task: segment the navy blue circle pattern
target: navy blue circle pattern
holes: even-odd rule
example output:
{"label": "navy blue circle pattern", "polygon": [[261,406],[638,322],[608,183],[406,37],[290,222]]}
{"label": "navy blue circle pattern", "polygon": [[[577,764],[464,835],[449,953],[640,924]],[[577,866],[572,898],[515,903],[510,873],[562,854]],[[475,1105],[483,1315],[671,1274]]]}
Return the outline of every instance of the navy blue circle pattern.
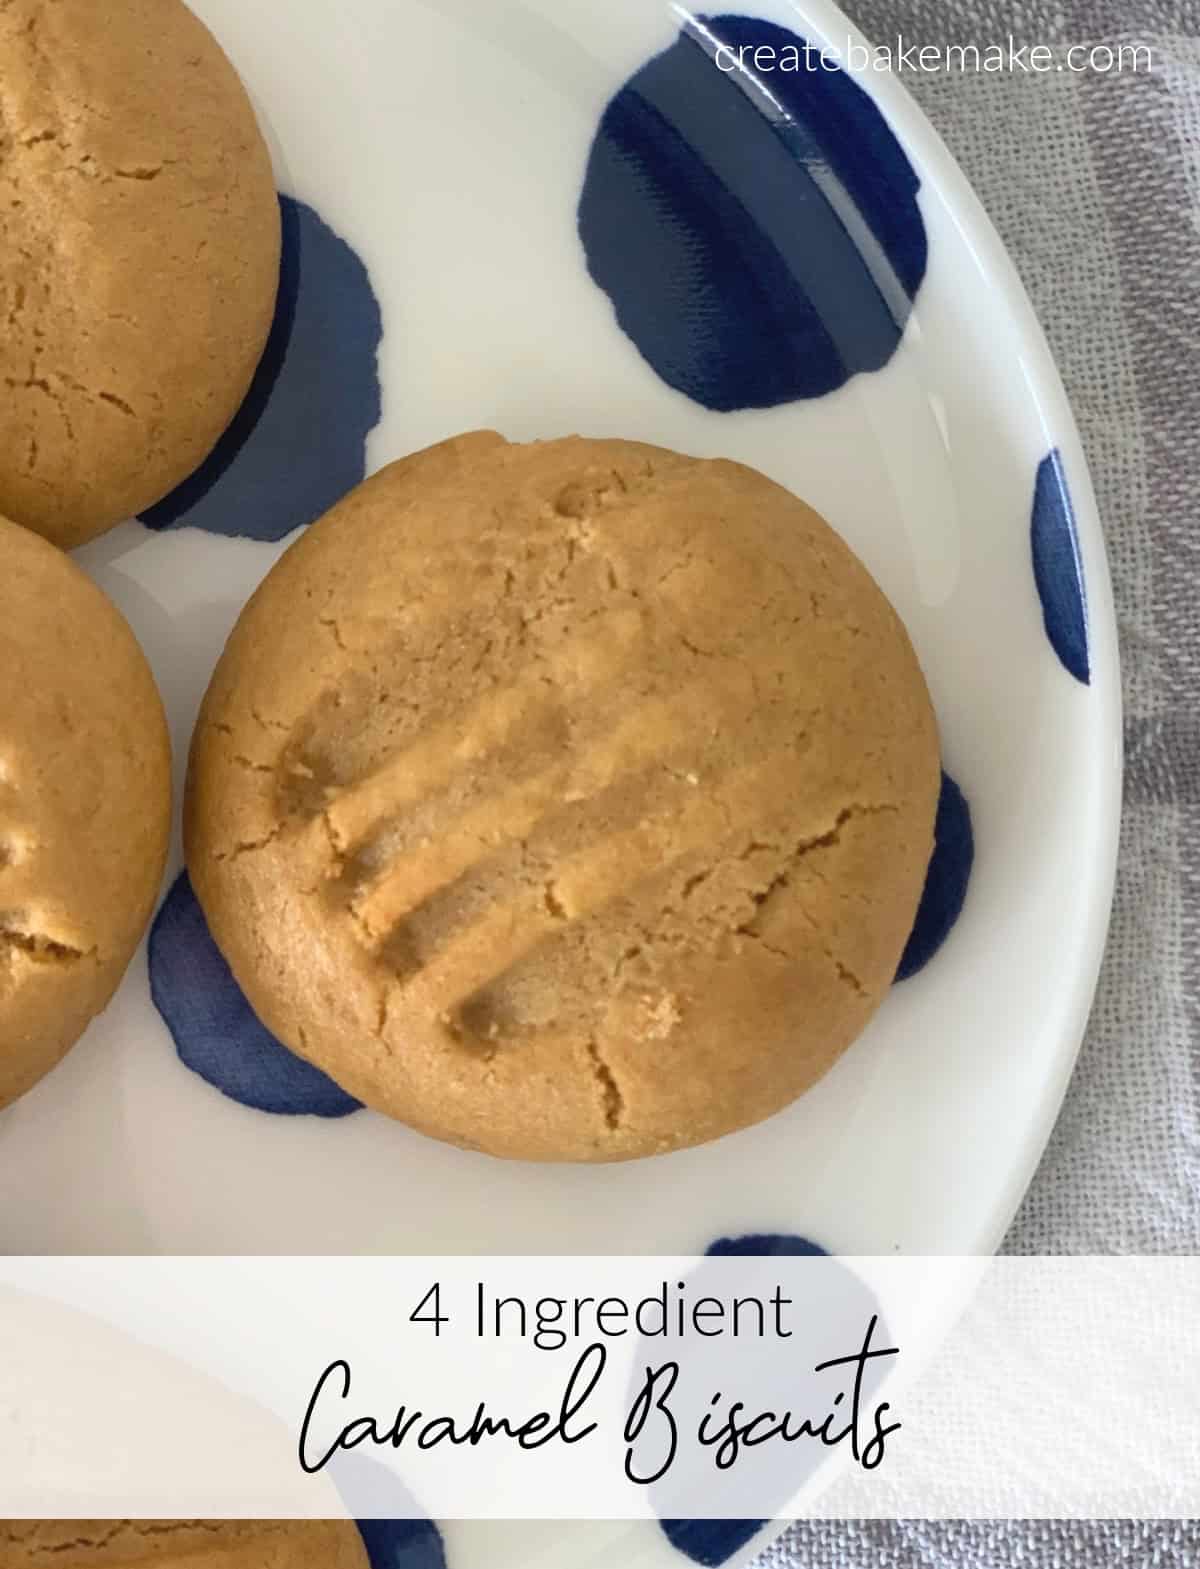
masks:
{"label": "navy blue circle pattern", "polygon": [[[715,1569],[741,1550],[768,1522],[762,1519],[664,1519],[659,1522],[666,1537],[677,1550],[705,1569]],[[785,1234],[753,1234],[744,1237],[718,1239],[705,1250],[708,1257],[795,1257],[826,1256],[826,1250],[806,1239]]]}
{"label": "navy blue circle pattern", "polygon": [[1034,573],[1048,639],[1066,670],[1082,684],[1090,684],[1090,664],[1086,593],[1076,523],[1061,454],[1055,448],[1040,462],[1036,475],[1031,524],[1031,538]]}
{"label": "navy blue circle pattern", "polygon": [[718,1258],[733,1257],[821,1257],[828,1256],[827,1250],[815,1243],[803,1238],[787,1234],[773,1233],[756,1233],[732,1238],[720,1238],[705,1249],[705,1256]]}
{"label": "navy blue circle pattern", "polygon": [[[612,301],[619,325],[664,382],[712,411],[761,408],[828,394],[856,373],[885,366],[898,344],[927,264],[927,237],[917,200],[919,180],[881,112],[845,70],[821,68],[804,39],[770,22],[736,15],[689,20],[675,44],[649,61],[619,90],[604,112],[589,158],[579,210],[579,229],[591,276]],[[774,62],[768,75],[755,75],[755,53]]]}
{"label": "navy blue circle pattern", "polygon": [[[704,1569],[716,1569],[742,1550],[770,1522],[766,1519],[690,1519],[664,1518],[659,1521],[664,1534],[677,1551]],[[859,1334],[873,1316],[879,1317],[879,1303],[865,1283],[840,1263],[834,1273],[822,1275],[820,1300],[805,1306],[813,1314],[813,1322],[841,1332],[843,1324]],[[768,1233],[721,1239],[706,1249],[706,1257],[774,1258],[828,1256],[825,1249],[800,1236]],[[780,1507],[802,1485],[820,1453],[796,1450],[795,1471],[779,1473]],[[886,1329],[880,1324],[878,1344],[886,1344]],[[775,1379],[775,1364],[763,1371],[768,1380]],[[877,1385],[880,1375],[870,1374],[869,1383]]]}
{"label": "navy blue circle pattern", "polygon": [[974,834],[969,804],[955,781],[944,771],[935,825],[935,845],[914,927],[903,954],[896,978],[900,981],[910,978],[924,968],[944,944],[963,909],[974,862]]}
{"label": "navy blue circle pattern", "polygon": [[152,999],[169,1030],[183,1064],[232,1099],[255,1110],[277,1114],[341,1118],[362,1107],[317,1069],[284,1048],[256,1017],[213,940],[185,872],[174,883],[153,924],[148,945]]}
{"label": "navy blue circle pattern", "polygon": [[447,1569],[443,1539],[436,1525],[424,1516],[401,1478],[389,1468],[355,1450],[340,1449],[331,1459],[327,1471],[340,1495],[347,1515],[355,1518],[372,1569]]}
{"label": "navy blue circle pattern", "polygon": [[372,1569],[446,1569],[446,1557],[442,1537],[436,1526],[429,1520],[372,1520],[359,1520],[358,1526]]}
{"label": "navy blue circle pattern", "polygon": [[246,400],[209,459],[171,495],[141,515],[144,523],[155,530],[189,525],[222,535],[274,542],[318,518],[366,477],[366,437],[379,421],[382,407],[376,357],[382,334],[381,314],[366,268],[355,252],[308,205],[282,197],[283,243],[280,292],[268,344]]}

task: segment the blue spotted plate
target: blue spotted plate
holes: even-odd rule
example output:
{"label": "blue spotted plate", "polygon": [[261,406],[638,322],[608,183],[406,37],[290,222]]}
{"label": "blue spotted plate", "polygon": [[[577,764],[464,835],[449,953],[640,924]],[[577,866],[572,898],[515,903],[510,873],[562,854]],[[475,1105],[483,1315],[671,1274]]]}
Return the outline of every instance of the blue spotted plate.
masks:
{"label": "blue spotted plate", "polygon": [[[893,993],[864,1037],[813,1092],[769,1123],[706,1148],[621,1167],[565,1169],[502,1164],[433,1143],[364,1110],[290,1056],[256,1023],[209,938],[176,854],[152,938],[107,1014],[59,1070],[0,1120],[0,1245],[13,1252],[702,1252],[720,1238],[852,1253],[989,1251],[1000,1239],[1047,1138],[1082,1034],[1103,945],[1114,871],[1119,789],[1119,685],[1112,605],[1097,513],[1075,426],[1041,333],[993,229],[944,149],[894,79],[848,67],[846,47],[863,41],[826,1],[750,0],[734,14],[634,0],[192,0],[241,68],[267,126],[277,165],[286,239],[279,308],[265,360],[245,406],[212,459],[175,494],[80,554],[125,610],[154,663],[173,723],[180,782],[194,715],[219,650],[246,598],[296,532],[381,463],[467,428],[492,425],[516,440],[570,433],[624,436],[754,464],[815,504],[860,553],[906,619],[925,667],[943,728],[946,780],[929,888]],[[714,1527],[680,1521],[660,1529],[451,1526],[374,1541],[379,1562],[417,1568],[531,1563],[718,1563],[754,1550],[754,1521]]]}

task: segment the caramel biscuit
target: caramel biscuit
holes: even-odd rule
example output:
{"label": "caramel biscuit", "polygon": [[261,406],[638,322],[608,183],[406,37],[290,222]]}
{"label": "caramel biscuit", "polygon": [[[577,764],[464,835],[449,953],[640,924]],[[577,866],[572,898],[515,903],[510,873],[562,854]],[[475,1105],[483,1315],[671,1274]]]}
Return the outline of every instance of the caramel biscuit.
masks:
{"label": "caramel biscuit", "polygon": [[269,333],[279,281],[280,215],[270,158],[243,86],[212,36],[181,0],[10,0],[0,11],[0,243],[0,381],[5,407],[0,429],[0,512],[69,549],[162,499],[207,458],[244,399]]}
{"label": "caramel biscuit", "polygon": [[171,806],[170,741],[156,684],[134,635],[109,599],[60,551],[25,530],[0,519],[0,1108],[22,1095],[55,1066],[113,995],[145,930],[161,880],[169,841]]}
{"label": "caramel biscuit", "polygon": [[177,1565],[192,1569],[368,1569],[368,1560],[361,1536],[352,1521],[99,1521],[0,1521],[0,1569],[144,1569],[171,1569]]}
{"label": "caramel biscuit", "polygon": [[190,874],[216,940],[265,1026],[366,1103],[438,1138],[507,1157],[549,1160],[621,1160],[699,1143],[769,1116],[811,1086],[859,1034],[888,991],[913,922],[929,861],[940,777],[937,729],[920,667],[900,620],[857,558],[813,510],[756,471],[622,441],[565,440],[519,446],[476,432],[396,463],[355,491],[289,549],[247,606],[215,671],[193,742],[185,829]]}

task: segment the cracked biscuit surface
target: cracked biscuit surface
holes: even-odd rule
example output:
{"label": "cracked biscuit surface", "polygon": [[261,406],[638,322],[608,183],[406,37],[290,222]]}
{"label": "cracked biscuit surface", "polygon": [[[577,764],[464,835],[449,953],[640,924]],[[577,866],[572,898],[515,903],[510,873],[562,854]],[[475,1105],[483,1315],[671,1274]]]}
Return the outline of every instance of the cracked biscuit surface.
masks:
{"label": "cracked biscuit surface", "polygon": [[244,398],[270,330],[279,276],[280,216],[269,155],[241,82],[208,31],[179,0],[1,0],[0,37],[0,375],[5,417],[0,429],[0,512],[70,549],[163,498],[207,458]]}
{"label": "cracked biscuit surface", "polygon": [[112,997],[143,934],[162,878],[169,836],[171,803],[170,744],[159,694],[141,649],[115,606],[65,555],[38,537],[0,518],[0,1108],[17,1098],[53,1068]]}
{"label": "cracked biscuit surface", "polygon": [[861,1031],[889,988],[914,918],[930,856],[940,776],[937,730],[920,667],[899,619],[855,556],[810,508],[753,470],[622,441],[564,440],[518,446],[486,431],[457,438],[392,465],[353,493],[290,548],[245,609],[215,673],[193,742],[185,823],[189,869],[213,934],[257,1014],[279,1038],[365,1102],[438,1138],[515,1159],[618,1160],[699,1143],[775,1113],[818,1079]]}
{"label": "cracked biscuit surface", "polygon": [[122,1520],[66,1521],[0,1521],[0,1569],[37,1569],[54,1564],[55,1569],[123,1569],[127,1566],[167,1566],[187,1564],[187,1569],[368,1569],[368,1560],[359,1532],[352,1522]]}

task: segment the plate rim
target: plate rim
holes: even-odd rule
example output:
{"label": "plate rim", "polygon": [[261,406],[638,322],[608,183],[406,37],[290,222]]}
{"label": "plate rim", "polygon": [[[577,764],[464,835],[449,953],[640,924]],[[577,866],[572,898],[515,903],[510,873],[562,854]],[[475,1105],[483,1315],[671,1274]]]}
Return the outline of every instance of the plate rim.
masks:
{"label": "plate rim", "polygon": [[[1021,276],[985,206],[945,140],[897,74],[891,69],[872,73],[868,94],[952,223],[970,242],[977,274],[987,284],[1019,344],[1026,386],[1050,447],[1058,447],[1067,474],[1084,575],[1092,674],[1088,692],[1096,707],[1096,729],[1101,745],[1107,737],[1107,763],[1092,781],[1097,792],[1095,852],[1090,868],[1090,885],[1082,891],[1078,907],[1088,930],[1085,952],[1070,978],[1067,1020],[1060,1033],[1060,1046],[1048,1084],[1016,1147],[1005,1184],[993,1199],[991,1224],[980,1229],[976,1254],[990,1257],[998,1251],[1032,1183],[1061,1114],[1091,1018],[1108,941],[1115,898],[1124,792],[1123,698],[1118,630],[1110,563],[1095,489],[1078,425],[1055,358]],[[873,43],[834,0],[784,0],[804,37],[813,32],[831,44],[834,35],[873,51]],[[796,1522],[782,1517],[767,1524],[721,1565],[721,1569],[747,1569]]]}
{"label": "plate rim", "polygon": [[[975,189],[943,138],[897,74],[889,70],[874,77],[871,97],[911,157],[915,151],[920,179],[935,191],[949,218],[970,241],[976,267],[1020,341],[1025,383],[1047,437],[1047,449],[1058,447],[1067,476],[1084,575],[1092,676],[1088,691],[1096,707],[1096,734],[1108,739],[1108,764],[1093,782],[1098,792],[1096,855],[1091,864],[1091,886],[1082,892],[1078,907],[1089,930],[1085,955],[1070,981],[1069,1019],[1051,1083],[1021,1140],[1004,1189],[994,1202],[994,1222],[980,1238],[979,1254],[996,1254],[1031,1184],[1058,1121],[1084,1040],[1096,997],[1114,907],[1124,789],[1123,695],[1117,622],[1110,563],[1091,472],[1074,412],[1044,330],[1014,262]],[[785,0],[802,23],[815,22],[820,33],[841,27],[849,40],[872,49],[872,44],[833,0]]]}

